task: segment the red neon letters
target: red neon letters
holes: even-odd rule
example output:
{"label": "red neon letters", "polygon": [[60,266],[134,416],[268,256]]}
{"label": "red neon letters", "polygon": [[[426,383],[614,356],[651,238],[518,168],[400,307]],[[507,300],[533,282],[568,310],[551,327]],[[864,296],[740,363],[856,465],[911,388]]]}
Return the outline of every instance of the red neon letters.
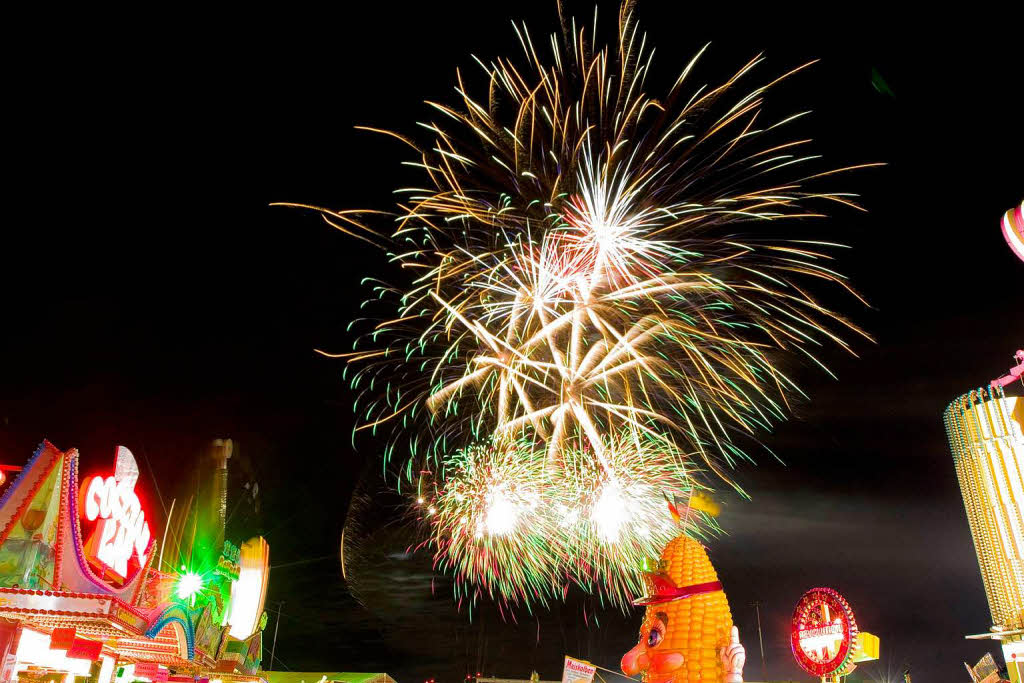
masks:
{"label": "red neon letters", "polygon": [[127,448],[118,446],[114,475],[107,477],[96,476],[86,479],[82,484],[81,512],[86,520],[97,523],[86,549],[90,560],[94,560],[123,580],[129,578],[129,562],[136,558],[138,567],[144,566],[150,546],[151,533],[138,497],[134,490],[138,474],[138,469],[133,456]]}

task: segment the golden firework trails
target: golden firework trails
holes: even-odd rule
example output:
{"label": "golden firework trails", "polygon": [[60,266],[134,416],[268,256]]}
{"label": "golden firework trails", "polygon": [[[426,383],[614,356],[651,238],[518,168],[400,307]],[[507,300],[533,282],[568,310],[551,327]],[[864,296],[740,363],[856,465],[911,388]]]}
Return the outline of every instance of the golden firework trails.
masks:
{"label": "golden firework trails", "polygon": [[[507,463],[473,469],[467,462],[491,449],[526,460],[521,480],[540,487],[573,474],[584,488],[607,482],[610,502],[628,500],[622,462],[641,484],[644,470],[653,500],[666,490],[691,491],[690,459],[722,477],[743,454],[742,439],[785,417],[789,397],[800,391],[777,362],[795,353],[817,363],[814,352],[826,342],[850,349],[839,333],[860,330],[811,296],[814,284],[833,284],[853,294],[844,277],[828,266],[835,244],[806,234],[828,202],[856,207],[853,195],[816,189],[838,172],[872,165],[820,170],[806,139],[785,136],[802,113],[767,122],[761,107],[767,90],[802,67],[743,91],[763,59],[753,58],[718,87],[696,82],[700,50],[661,98],[650,95],[645,82],[653,54],[636,25],[631,1],[621,6],[617,42],[595,50],[593,35],[567,18],[563,35],[550,38],[550,58],[542,58],[525,26],[516,28],[527,60],[520,67],[503,58],[481,66],[487,85],[486,100],[477,100],[459,72],[456,104],[429,103],[439,120],[420,124],[434,139],[428,146],[389,132],[416,150],[425,186],[403,190],[396,228],[387,240],[367,227],[360,212],[323,212],[325,220],[341,230],[388,246],[392,261],[411,277],[401,287],[370,280],[377,302],[394,312],[364,335],[350,355],[361,429],[391,432],[386,458],[403,462],[408,481],[432,472],[443,499],[451,462],[461,462],[458,478],[519,470]],[[453,516],[439,513],[432,521],[439,561],[498,596],[552,595],[563,582],[567,560],[592,555],[585,541],[562,542],[551,524],[539,524],[545,542],[530,542],[537,565],[526,580],[498,561],[479,565],[474,534],[460,536]],[[607,580],[606,593],[624,601],[636,586],[634,567],[608,565],[572,581]],[[651,449],[662,455],[636,469]],[[541,462],[544,478],[529,468]]]}

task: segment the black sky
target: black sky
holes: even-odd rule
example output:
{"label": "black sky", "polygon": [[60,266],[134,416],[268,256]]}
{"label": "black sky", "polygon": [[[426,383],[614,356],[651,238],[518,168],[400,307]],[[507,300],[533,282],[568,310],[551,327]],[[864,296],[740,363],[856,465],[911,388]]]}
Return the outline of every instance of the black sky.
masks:
{"label": "black sky", "polygon": [[[510,19],[526,19],[536,36],[557,28],[554,4],[368,3],[324,15],[279,8],[267,13],[89,17],[25,22],[24,48],[10,64],[5,142],[7,213],[0,256],[0,460],[20,463],[42,438],[81,449],[86,461],[105,464],[119,442],[147,460],[169,499],[175,478],[211,437],[232,436],[239,444],[235,482],[254,476],[262,487],[261,511],[241,507],[231,521],[233,534],[264,533],[272,545],[271,601],[282,606],[277,663],[294,670],[386,670],[401,681],[458,681],[467,673],[558,678],[563,654],[579,655],[613,669],[635,638],[637,615],[595,614],[586,599],[507,625],[487,610],[472,621],[453,609],[445,581],[433,576],[428,561],[402,552],[409,539],[384,524],[394,517],[394,499],[377,491],[377,443],[351,440],[351,399],[336,364],[311,350],[348,348],[347,325],[364,297],[360,278],[387,271],[382,255],[297,211],[267,208],[275,200],[341,208],[391,208],[391,190],[409,179],[401,146],[353,129],[358,124],[409,131],[428,115],[422,99],[453,99],[454,69],[517,49]],[[813,400],[764,440],[787,464],[774,463],[766,453],[738,474],[754,501],[729,500],[720,522],[729,533],[712,550],[748,650],[748,680],[760,677],[753,600],[761,600],[768,675],[801,679],[786,643],[788,617],[801,591],[819,584],[845,592],[863,628],[881,636],[884,658],[875,671],[911,663],[917,681],[956,680],[960,660],[975,660],[988,648],[961,638],[988,627],[987,607],[940,417],[949,400],[1003,372],[1024,340],[1024,265],[1014,259],[998,233],[997,218],[1024,194],[1019,58],[995,34],[1013,18],[966,11],[955,17],[903,18],[862,4],[827,15],[648,2],[639,14],[657,49],[655,69],[668,79],[709,39],[706,77],[714,81],[763,49],[773,74],[818,57],[822,63],[776,93],[775,107],[815,110],[807,129],[834,163],[889,162],[885,169],[848,176],[842,186],[861,194],[870,214],[840,214],[827,225],[828,235],[853,246],[840,263],[873,306],[849,311],[878,341],[857,343],[857,359],[825,353],[838,381],[804,367],[791,368]],[[337,546],[351,494],[359,482],[372,497],[364,561],[348,586],[341,578]],[[884,77],[895,98],[872,87],[872,70]],[[601,15],[611,24],[617,7],[602,2]]]}

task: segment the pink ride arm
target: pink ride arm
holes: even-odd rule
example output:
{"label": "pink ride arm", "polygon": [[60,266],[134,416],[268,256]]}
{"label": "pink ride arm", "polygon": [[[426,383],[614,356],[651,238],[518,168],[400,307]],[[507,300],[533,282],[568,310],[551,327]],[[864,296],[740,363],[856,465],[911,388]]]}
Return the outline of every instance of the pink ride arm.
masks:
{"label": "pink ride arm", "polygon": [[1024,350],[1018,350],[1015,355],[1018,365],[1011,369],[1007,375],[991,381],[991,387],[1005,387],[1024,376]]}

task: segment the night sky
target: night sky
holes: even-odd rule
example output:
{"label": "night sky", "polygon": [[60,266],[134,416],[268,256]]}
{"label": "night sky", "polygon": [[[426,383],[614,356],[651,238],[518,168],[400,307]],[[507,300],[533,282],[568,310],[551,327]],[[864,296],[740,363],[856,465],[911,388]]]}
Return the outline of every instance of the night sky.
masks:
{"label": "night sky", "polygon": [[[536,37],[558,28],[555,4],[425,3],[415,8],[373,2],[335,14],[139,18],[138,31],[48,29],[9,86],[16,125],[7,127],[7,214],[0,253],[0,462],[22,464],[42,439],[81,450],[87,467],[108,468],[115,444],[126,444],[155,476],[145,481],[158,517],[210,439],[231,436],[239,446],[232,467],[233,496],[249,481],[260,485],[257,503],[234,496],[228,536],[266,535],[273,555],[268,609],[281,614],[275,666],[295,670],[386,671],[403,683],[431,678],[453,683],[476,671],[495,676],[560,678],[562,655],[579,656],[611,669],[635,641],[640,611],[624,617],[577,595],[567,605],[504,622],[486,607],[478,615],[455,611],[446,579],[433,575],[428,558],[404,552],[413,539],[396,523],[398,501],[380,480],[379,442],[352,438],[351,398],[337,362],[316,355],[312,349],[347,350],[353,338],[345,329],[363,299],[362,276],[389,274],[384,255],[327,227],[309,212],[267,206],[276,200],[345,208],[391,209],[391,190],[412,180],[401,145],[353,128],[361,124],[410,132],[429,115],[422,99],[452,101],[455,67],[474,75],[470,53],[489,59],[518,49],[509,20],[526,19]],[[732,5],[704,8],[649,2],[639,14],[657,49],[654,69],[669,79],[708,40],[704,75],[713,82],[763,49],[772,75],[818,57],[821,63],[774,93],[774,107],[815,110],[805,130],[834,164],[884,161],[888,167],[846,176],[841,187],[860,194],[870,213],[840,212],[820,232],[853,247],[839,262],[872,306],[843,308],[878,340],[855,342],[856,359],[828,349],[823,355],[839,381],[811,368],[788,366],[812,399],[763,440],[786,464],[764,452],[736,474],[754,500],[727,495],[720,523],[728,534],[710,546],[748,653],[746,678],[761,678],[754,601],[759,599],[768,678],[805,680],[788,651],[788,619],[800,593],[816,585],[834,586],[847,596],[862,628],[881,636],[883,659],[857,672],[876,681],[910,663],[916,681],[955,680],[992,645],[962,639],[987,629],[990,618],[940,415],[951,399],[1005,372],[1024,340],[1024,269],[999,236],[998,220],[1024,193],[1020,71],[995,33],[1011,18],[959,16],[944,23],[902,20],[862,6],[848,16],[743,14]],[[362,550],[346,583],[340,573],[339,540],[354,490]],[[617,6],[601,3],[603,20],[613,23]],[[872,86],[873,73],[881,75],[892,94]]]}

